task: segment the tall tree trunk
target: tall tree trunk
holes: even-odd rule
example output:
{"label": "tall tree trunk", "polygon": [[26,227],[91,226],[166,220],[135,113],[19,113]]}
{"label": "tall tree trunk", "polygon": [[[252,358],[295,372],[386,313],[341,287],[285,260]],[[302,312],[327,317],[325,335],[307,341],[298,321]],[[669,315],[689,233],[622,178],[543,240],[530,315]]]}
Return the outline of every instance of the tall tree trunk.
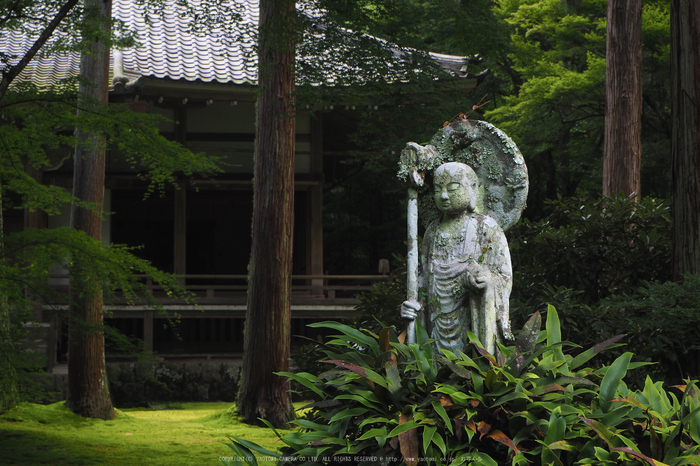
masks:
{"label": "tall tree trunk", "polygon": [[[85,417],[111,419],[116,416],[110,399],[106,371],[104,347],[102,285],[94,274],[90,273],[86,260],[79,252],[72,257],[71,275],[68,374],[69,384],[66,405],[73,412]],[[77,198],[100,207],[96,211],[73,204],[71,211],[71,227],[84,232],[97,240],[101,240],[102,208],[104,197],[105,157],[105,138],[101,134],[82,130],[79,126],[76,130],[77,141],[74,166],[73,195]],[[80,107],[85,111],[91,107],[108,104],[109,48],[102,41],[95,39],[90,46],[90,53],[82,53],[80,71],[89,84],[81,84],[79,88]],[[105,20],[101,27],[109,28],[111,13],[111,0],[86,0],[85,8],[99,8],[101,15]]]}
{"label": "tall tree trunk", "polygon": [[237,403],[239,413],[247,423],[254,423],[261,417],[276,426],[283,426],[293,419],[293,411],[285,380],[273,373],[288,370],[291,315],[290,305],[294,211],[295,121],[293,95],[294,90],[295,4],[293,0],[261,0],[259,7],[259,33],[258,48],[260,93],[257,102],[252,239],[244,345],[243,373]]}
{"label": "tall tree trunk", "polygon": [[700,151],[698,133],[700,126],[700,49],[700,7],[696,0],[671,0],[671,90],[672,124],[671,153],[673,216],[673,272],[675,280],[681,280],[684,274],[700,274]]}
{"label": "tall tree trunk", "polygon": [[638,200],[641,195],[641,164],[642,60],[641,25],[642,2],[638,0],[608,0],[607,21],[605,138],[604,148],[603,194],[607,196],[622,193],[628,196],[634,194]]}
{"label": "tall tree trunk", "polygon": [[[14,364],[15,352],[14,343],[12,339],[10,319],[10,308],[7,296],[0,294],[0,414],[15,406],[19,401],[18,382]],[[2,185],[0,183],[0,251],[4,250],[4,222]],[[4,251],[0,257],[0,261],[4,262],[6,259]]]}

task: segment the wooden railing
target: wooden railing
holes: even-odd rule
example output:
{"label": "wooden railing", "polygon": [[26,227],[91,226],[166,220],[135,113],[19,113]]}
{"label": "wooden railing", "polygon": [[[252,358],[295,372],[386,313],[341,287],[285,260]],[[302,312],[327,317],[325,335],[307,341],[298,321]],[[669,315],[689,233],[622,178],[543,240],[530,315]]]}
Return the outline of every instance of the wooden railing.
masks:
{"label": "wooden railing", "polygon": [[[155,321],[167,317],[176,317],[186,319],[245,319],[246,313],[247,275],[196,275],[188,274],[180,277],[181,282],[185,288],[197,296],[196,306],[173,298],[161,287],[145,276],[141,277],[158,304],[162,305],[162,310],[155,311],[149,303],[130,302],[120,299],[118,289],[116,299],[104,307],[109,319],[133,318],[142,319],[144,347],[149,351],[171,351],[154,345]],[[375,283],[390,281],[389,277],[381,275],[292,275],[291,319],[336,319],[358,315],[356,295],[361,292],[371,290]],[[56,324],[57,312],[67,309],[67,303],[56,303],[44,307],[44,320]],[[68,291],[69,275],[51,275],[55,285]],[[56,361],[55,340],[51,340],[49,346],[53,349],[49,356],[49,361]],[[212,321],[204,324],[215,327],[219,321]],[[48,332],[55,337],[57,332]],[[198,350],[194,353],[200,353],[205,350]],[[225,345],[234,344],[229,341]]]}
{"label": "wooden railing", "polygon": [[[302,302],[321,300],[327,301],[356,301],[355,297],[357,293],[371,290],[375,283],[390,281],[389,275],[292,275],[292,300]],[[186,274],[179,277],[182,285],[189,291],[196,295],[199,303],[239,303],[245,301],[247,290],[247,275],[197,274]],[[150,292],[159,302],[164,303],[176,301],[160,286],[152,282],[151,277],[141,276]],[[65,286],[69,283],[67,274],[55,274],[50,277],[57,280],[57,284]]]}

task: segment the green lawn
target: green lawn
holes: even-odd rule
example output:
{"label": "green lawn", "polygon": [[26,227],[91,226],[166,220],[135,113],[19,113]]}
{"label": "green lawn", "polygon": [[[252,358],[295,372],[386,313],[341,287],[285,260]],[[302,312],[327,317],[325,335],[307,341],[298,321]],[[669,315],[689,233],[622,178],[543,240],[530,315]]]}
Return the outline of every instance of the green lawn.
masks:
{"label": "green lawn", "polygon": [[0,465],[37,465],[41,464],[66,465],[220,465],[219,457],[233,456],[233,451],[225,443],[233,436],[253,441],[274,451],[282,444],[270,429],[248,426],[229,414],[231,403],[182,403],[182,409],[119,409],[116,419],[109,421],[82,418],[74,414],[60,402],[51,405],[23,404],[0,416]]}

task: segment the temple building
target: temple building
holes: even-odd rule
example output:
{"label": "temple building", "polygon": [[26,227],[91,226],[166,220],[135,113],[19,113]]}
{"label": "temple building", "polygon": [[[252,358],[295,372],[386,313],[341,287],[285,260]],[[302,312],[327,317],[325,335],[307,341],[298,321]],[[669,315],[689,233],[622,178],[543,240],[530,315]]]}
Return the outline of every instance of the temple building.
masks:
{"label": "temple building", "polygon": [[[174,302],[154,291],[168,313],[179,315],[178,336],[163,321],[164,316],[143,305],[114,302],[105,306],[107,322],[126,333],[144,340],[145,348],[162,354],[234,354],[242,352],[242,334],[246,297],[246,277],[251,245],[252,185],[257,67],[250,42],[191,34],[187,19],[166,7],[163,18],[154,16],[148,24],[142,15],[142,6],[133,0],[114,0],[113,14],[140,35],[138,47],[112,51],[109,102],[128,105],[132,111],[161,115],[160,133],[191,150],[221,157],[225,171],[211,179],[178,178],[178,188],[146,196],[147,184],[127,163],[117,147],[108,149],[104,210],[111,213],[103,223],[103,241],[143,247],[135,252],[161,269],[181,275],[186,286],[200,297],[196,306]],[[324,267],[323,191],[329,176],[328,168],[347,146],[347,128],[342,122],[353,118],[356,107],[344,102],[321,102],[298,109],[296,129],[294,268],[292,299],[293,331],[300,333],[308,320],[352,315],[356,301],[352,294],[383,278],[379,271],[376,276],[338,276]],[[78,73],[80,56],[74,53],[34,59],[19,77],[43,86]],[[433,54],[432,58],[456,80],[465,93],[476,86],[478,77],[468,72],[470,58]],[[44,183],[72,189],[72,154],[68,154],[58,168],[33,174]],[[69,225],[69,208],[63,214],[51,216],[28,212],[24,214],[24,227],[52,228]],[[32,42],[28,37],[0,37],[0,50],[22,54]],[[49,343],[51,361],[64,358],[60,324]],[[244,0],[243,21],[257,25],[257,1]],[[40,320],[56,325],[61,306],[45,306]],[[69,284],[64,270],[56,268],[53,279],[57,287]],[[372,101],[361,104],[372,107]]]}

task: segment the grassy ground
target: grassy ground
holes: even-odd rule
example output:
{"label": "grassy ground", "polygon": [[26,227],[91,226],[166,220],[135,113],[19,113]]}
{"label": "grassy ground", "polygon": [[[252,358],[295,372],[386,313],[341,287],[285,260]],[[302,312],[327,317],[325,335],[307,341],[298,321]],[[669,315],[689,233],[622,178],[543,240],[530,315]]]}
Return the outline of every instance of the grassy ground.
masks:
{"label": "grassy ground", "polygon": [[[25,403],[0,416],[0,465],[11,465],[220,465],[219,457],[233,456],[233,451],[226,444],[228,437],[238,437],[253,441],[275,452],[281,443],[270,429],[247,426],[228,413],[232,403],[182,403],[179,409],[119,409],[117,418],[109,421],[82,418],[74,414],[60,402],[50,405],[40,405]],[[275,464],[269,461],[260,464]]]}

